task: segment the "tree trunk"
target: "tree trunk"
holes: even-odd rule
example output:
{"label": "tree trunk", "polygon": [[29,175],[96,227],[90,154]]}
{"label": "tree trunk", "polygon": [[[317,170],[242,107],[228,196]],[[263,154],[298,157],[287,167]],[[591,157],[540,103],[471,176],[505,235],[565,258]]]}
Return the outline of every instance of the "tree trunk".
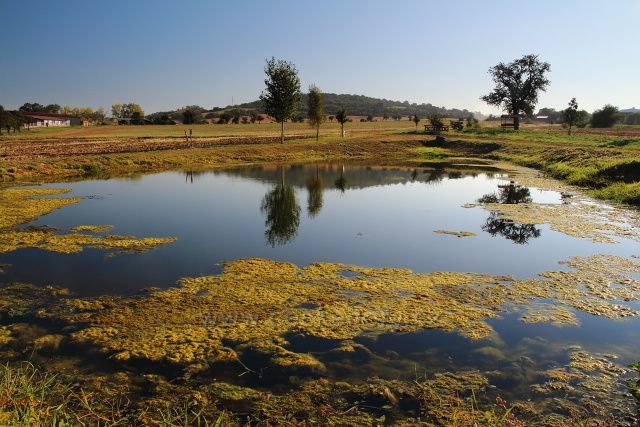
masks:
{"label": "tree trunk", "polygon": [[514,130],[516,130],[516,131],[520,129],[520,122],[519,111],[515,111],[513,115],[514,125]]}
{"label": "tree trunk", "polygon": [[317,125],[316,130],[316,141],[319,141],[319,125]]}
{"label": "tree trunk", "polygon": [[281,143],[284,143],[284,119],[281,123]]}
{"label": "tree trunk", "polygon": [[344,137],[344,123],[341,123],[341,135],[343,139]]}

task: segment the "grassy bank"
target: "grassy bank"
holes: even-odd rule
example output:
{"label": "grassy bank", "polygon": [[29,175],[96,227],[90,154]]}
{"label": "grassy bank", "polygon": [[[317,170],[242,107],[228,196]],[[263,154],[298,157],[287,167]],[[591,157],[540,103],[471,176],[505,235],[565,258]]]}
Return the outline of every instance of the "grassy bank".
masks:
{"label": "grassy bank", "polygon": [[486,129],[451,134],[450,141],[443,147],[453,151],[510,162],[539,169],[552,176],[572,184],[590,189],[590,193],[596,197],[636,205],[640,204],[640,131],[636,136],[608,134],[584,133],[573,135],[558,132],[554,129],[526,130],[517,132]]}
{"label": "grassy bank", "polygon": [[432,146],[433,137],[416,131],[413,122],[348,123],[349,136],[343,140],[338,135],[339,127],[335,122],[323,126],[324,135],[318,142],[308,136],[313,131],[305,124],[289,124],[290,140],[283,145],[275,141],[278,130],[272,124],[252,125],[193,125],[194,141],[188,144],[179,138],[185,131],[184,126],[162,126],[78,128],[45,130],[0,137],[0,181],[9,182],[66,180],[100,177],[175,169],[199,169],[261,163],[343,160],[347,161],[368,160],[384,163],[416,164],[445,161],[448,156],[467,156],[505,161],[536,168],[571,184],[586,187],[595,197],[636,205],[640,205],[640,129],[630,128],[607,130],[581,130],[569,136],[559,126],[544,126],[526,127],[518,132],[502,130],[498,128],[482,128],[448,133],[445,145],[420,149],[424,144]]}

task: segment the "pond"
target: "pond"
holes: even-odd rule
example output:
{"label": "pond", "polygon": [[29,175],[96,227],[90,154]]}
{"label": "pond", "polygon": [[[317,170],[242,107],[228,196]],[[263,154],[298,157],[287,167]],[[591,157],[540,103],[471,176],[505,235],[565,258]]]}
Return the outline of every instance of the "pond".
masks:
{"label": "pond", "polygon": [[[463,205],[474,202],[509,181],[506,173],[493,173],[370,167],[331,165],[264,167],[193,173],[171,172],[128,178],[44,185],[48,187],[72,189],[66,196],[83,198],[80,203],[64,207],[29,224],[65,230],[83,223],[114,225],[109,234],[177,237],[177,241],[143,254],[122,254],[106,258],[104,250],[89,249],[77,254],[60,254],[34,249],[23,249],[0,256],[0,263],[13,265],[1,280],[66,287],[82,295],[130,294],[151,286],[165,288],[173,285],[181,277],[218,273],[223,261],[257,257],[292,262],[302,266],[320,261],[379,267],[404,267],[419,272],[444,271],[478,272],[529,277],[545,270],[557,268],[557,263],[571,256],[606,253],[628,256],[634,254],[636,242],[628,240],[618,244],[601,244],[567,236],[542,224],[521,229],[516,239],[482,208],[464,209]],[[285,188],[291,191],[291,204],[280,211],[276,199],[271,213],[262,208],[265,199],[281,181],[283,173]],[[534,203],[562,203],[561,195],[557,192],[531,188]],[[462,238],[433,232],[439,230],[470,231],[477,236]],[[269,214],[273,215],[275,224],[267,224]]]}
{"label": "pond", "polygon": [[[80,224],[112,224],[108,232],[97,233],[144,237],[174,237],[178,240],[141,253],[87,247],[75,253],[60,253],[26,247],[0,254],[0,264],[9,265],[0,277],[3,285],[16,282],[64,287],[80,297],[137,295],[145,288],[172,288],[180,278],[221,274],[224,263],[248,257],[293,263],[300,267],[319,262],[381,268],[407,268],[416,273],[449,272],[480,273],[510,280],[536,279],[541,271],[569,271],[570,267],[558,263],[575,256],[605,254],[628,258],[638,254],[638,241],[618,234],[610,241],[594,241],[559,231],[548,224],[525,224],[506,219],[477,201],[486,195],[495,195],[483,202],[516,204],[520,201],[548,206],[571,204],[560,191],[511,184],[509,172],[487,167],[460,169],[407,168],[337,163],[304,165],[262,166],[195,172],[167,172],[140,176],[43,185],[47,188],[71,189],[65,196],[82,199],[19,227],[50,227],[62,232]],[[517,307],[485,320],[494,333],[479,340],[439,328],[415,329],[400,333],[391,328],[349,340],[363,350],[345,358],[334,351],[339,340],[287,332],[287,349],[296,353],[310,353],[327,368],[321,376],[338,381],[363,382],[372,376],[388,379],[410,379],[419,372],[474,370],[494,374],[490,381],[494,393],[515,400],[532,397],[531,386],[544,383],[542,371],[567,365],[579,351],[595,354],[614,353],[618,358],[614,364],[622,366],[639,358],[637,352],[640,341],[638,318],[614,319],[574,308],[575,324],[523,323],[520,319],[523,309]],[[221,364],[214,375],[245,386],[277,390],[290,381],[250,374],[238,379],[238,367]],[[259,364],[260,356],[247,352],[244,364]],[[345,279],[357,279],[361,272],[344,269],[341,273]],[[312,312],[316,304],[306,302],[295,308]],[[638,310],[637,300],[626,300],[622,304]],[[357,291],[343,291],[351,298],[358,298]],[[554,302],[544,295],[536,303]],[[629,272],[630,280],[638,279],[637,271]]]}

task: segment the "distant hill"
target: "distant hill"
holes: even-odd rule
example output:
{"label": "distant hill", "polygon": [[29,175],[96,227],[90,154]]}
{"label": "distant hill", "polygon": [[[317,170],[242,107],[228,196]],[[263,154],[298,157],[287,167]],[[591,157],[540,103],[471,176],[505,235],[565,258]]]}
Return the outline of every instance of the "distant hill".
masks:
{"label": "distant hill", "polygon": [[624,109],[619,111],[620,113],[629,114],[640,113],[640,109],[636,108],[631,108],[627,109]]}
{"label": "distant hill", "polygon": [[[412,104],[407,101],[402,102],[376,98],[360,95],[324,93],[324,108],[327,115],[334,115],[342,106],[346,109],[348,115],[363,116],[387,116],[392,117],[397,115],[402,116],[417,114],[422,117],[434,114],[450,117],[464,117],[471,116],[473,113],[465,109],[448,109],[444,107],[438,107],[431,104]],[[256,110],[260,113],[264,113],[260,101],[255,101],[233,106],[228,106],[224,108],[226,110],[236,108],[247,110]],[[299,112],[303,115],[307,113],[307,95],[303,94]]]}

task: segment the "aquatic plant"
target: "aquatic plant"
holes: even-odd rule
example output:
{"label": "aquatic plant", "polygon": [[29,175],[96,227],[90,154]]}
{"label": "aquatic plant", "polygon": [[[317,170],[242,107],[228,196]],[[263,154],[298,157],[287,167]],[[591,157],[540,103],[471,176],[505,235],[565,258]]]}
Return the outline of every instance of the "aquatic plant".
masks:
{"label": "aquatic plant", "polygon": [[143,252],[160,245],[174,242],[176,238],[146,238],[138,239],[133,237],[112,235],[100,236],[78,233],[82,231],[97,233],[109,230],[113,226],[107,225],[80,225],[72,228],[73,233],[61,234],[51,227],[33,227],[17,228],[18,225],[30,222],[59,208],[79,202],[79,198],[63,198],[41,197],[63,194],[69,191],[65,189],[49,188],[13,188],[0,190],[0,253],[8,252],[23,248],[34,248],[63,253],[76,253],[87,247],[103,249],[114,249],[121,252],[128,251]]}
{"label": "aquatic plant", "polygon": [[472,232],[464,231],[459,231],[439,230],[434,230],[434,233],[441,234],[452,235],[458,237],[467,237],[476,236],[476,234]]}
{"label": "aquatic plant", "polygon": [[[486,320],[519,305],[526,309],[522,320],[567,325],[576,325],[576,317],[565,308],[538,304],[538,299],[544,299],[591,314],[615,318],[640,315],[636,310],[618,302],[640,299],[640,282],[628,275],[638,270],[640,263],[616,256],[599,255],[573,258],[564,263],[572,269],[542,272],[539,278],[514,280],[506,277],[444,272],[420,274],[405,269],[360,267],[318,262],[301,269],[293,264],[259,259],[245,259],[227,263],[221,275],[181,279],[179,287],[156,291],[141,297],[73,298],[52,288],[41,289],[24,285],[13,285],[0,289],[0,312],[19,313],[31,311],[42,317],[55,318],[82,326],[70,335],[73,341],[94,344],[118,360],[143,359],[168,362],[201,369],[212,363],[228,360],[242,360],[244,354],[259,354],[274,367],[307,374],[323,372],[324,366],[311,355],[290,351],[286,335],[297,334],[332,340],[350,340],[360,335],[438,329],[457,332],[472,339],[484,338],[494,334]],[[344,277],[343,270],[355,271],[356,276]]]}
{"label": "aquatic plant", "polygon": [[105,232],[113,228],[113,225],[78,225],[71,228],[71,231],[78,232],[91,232],[96,233]]}

